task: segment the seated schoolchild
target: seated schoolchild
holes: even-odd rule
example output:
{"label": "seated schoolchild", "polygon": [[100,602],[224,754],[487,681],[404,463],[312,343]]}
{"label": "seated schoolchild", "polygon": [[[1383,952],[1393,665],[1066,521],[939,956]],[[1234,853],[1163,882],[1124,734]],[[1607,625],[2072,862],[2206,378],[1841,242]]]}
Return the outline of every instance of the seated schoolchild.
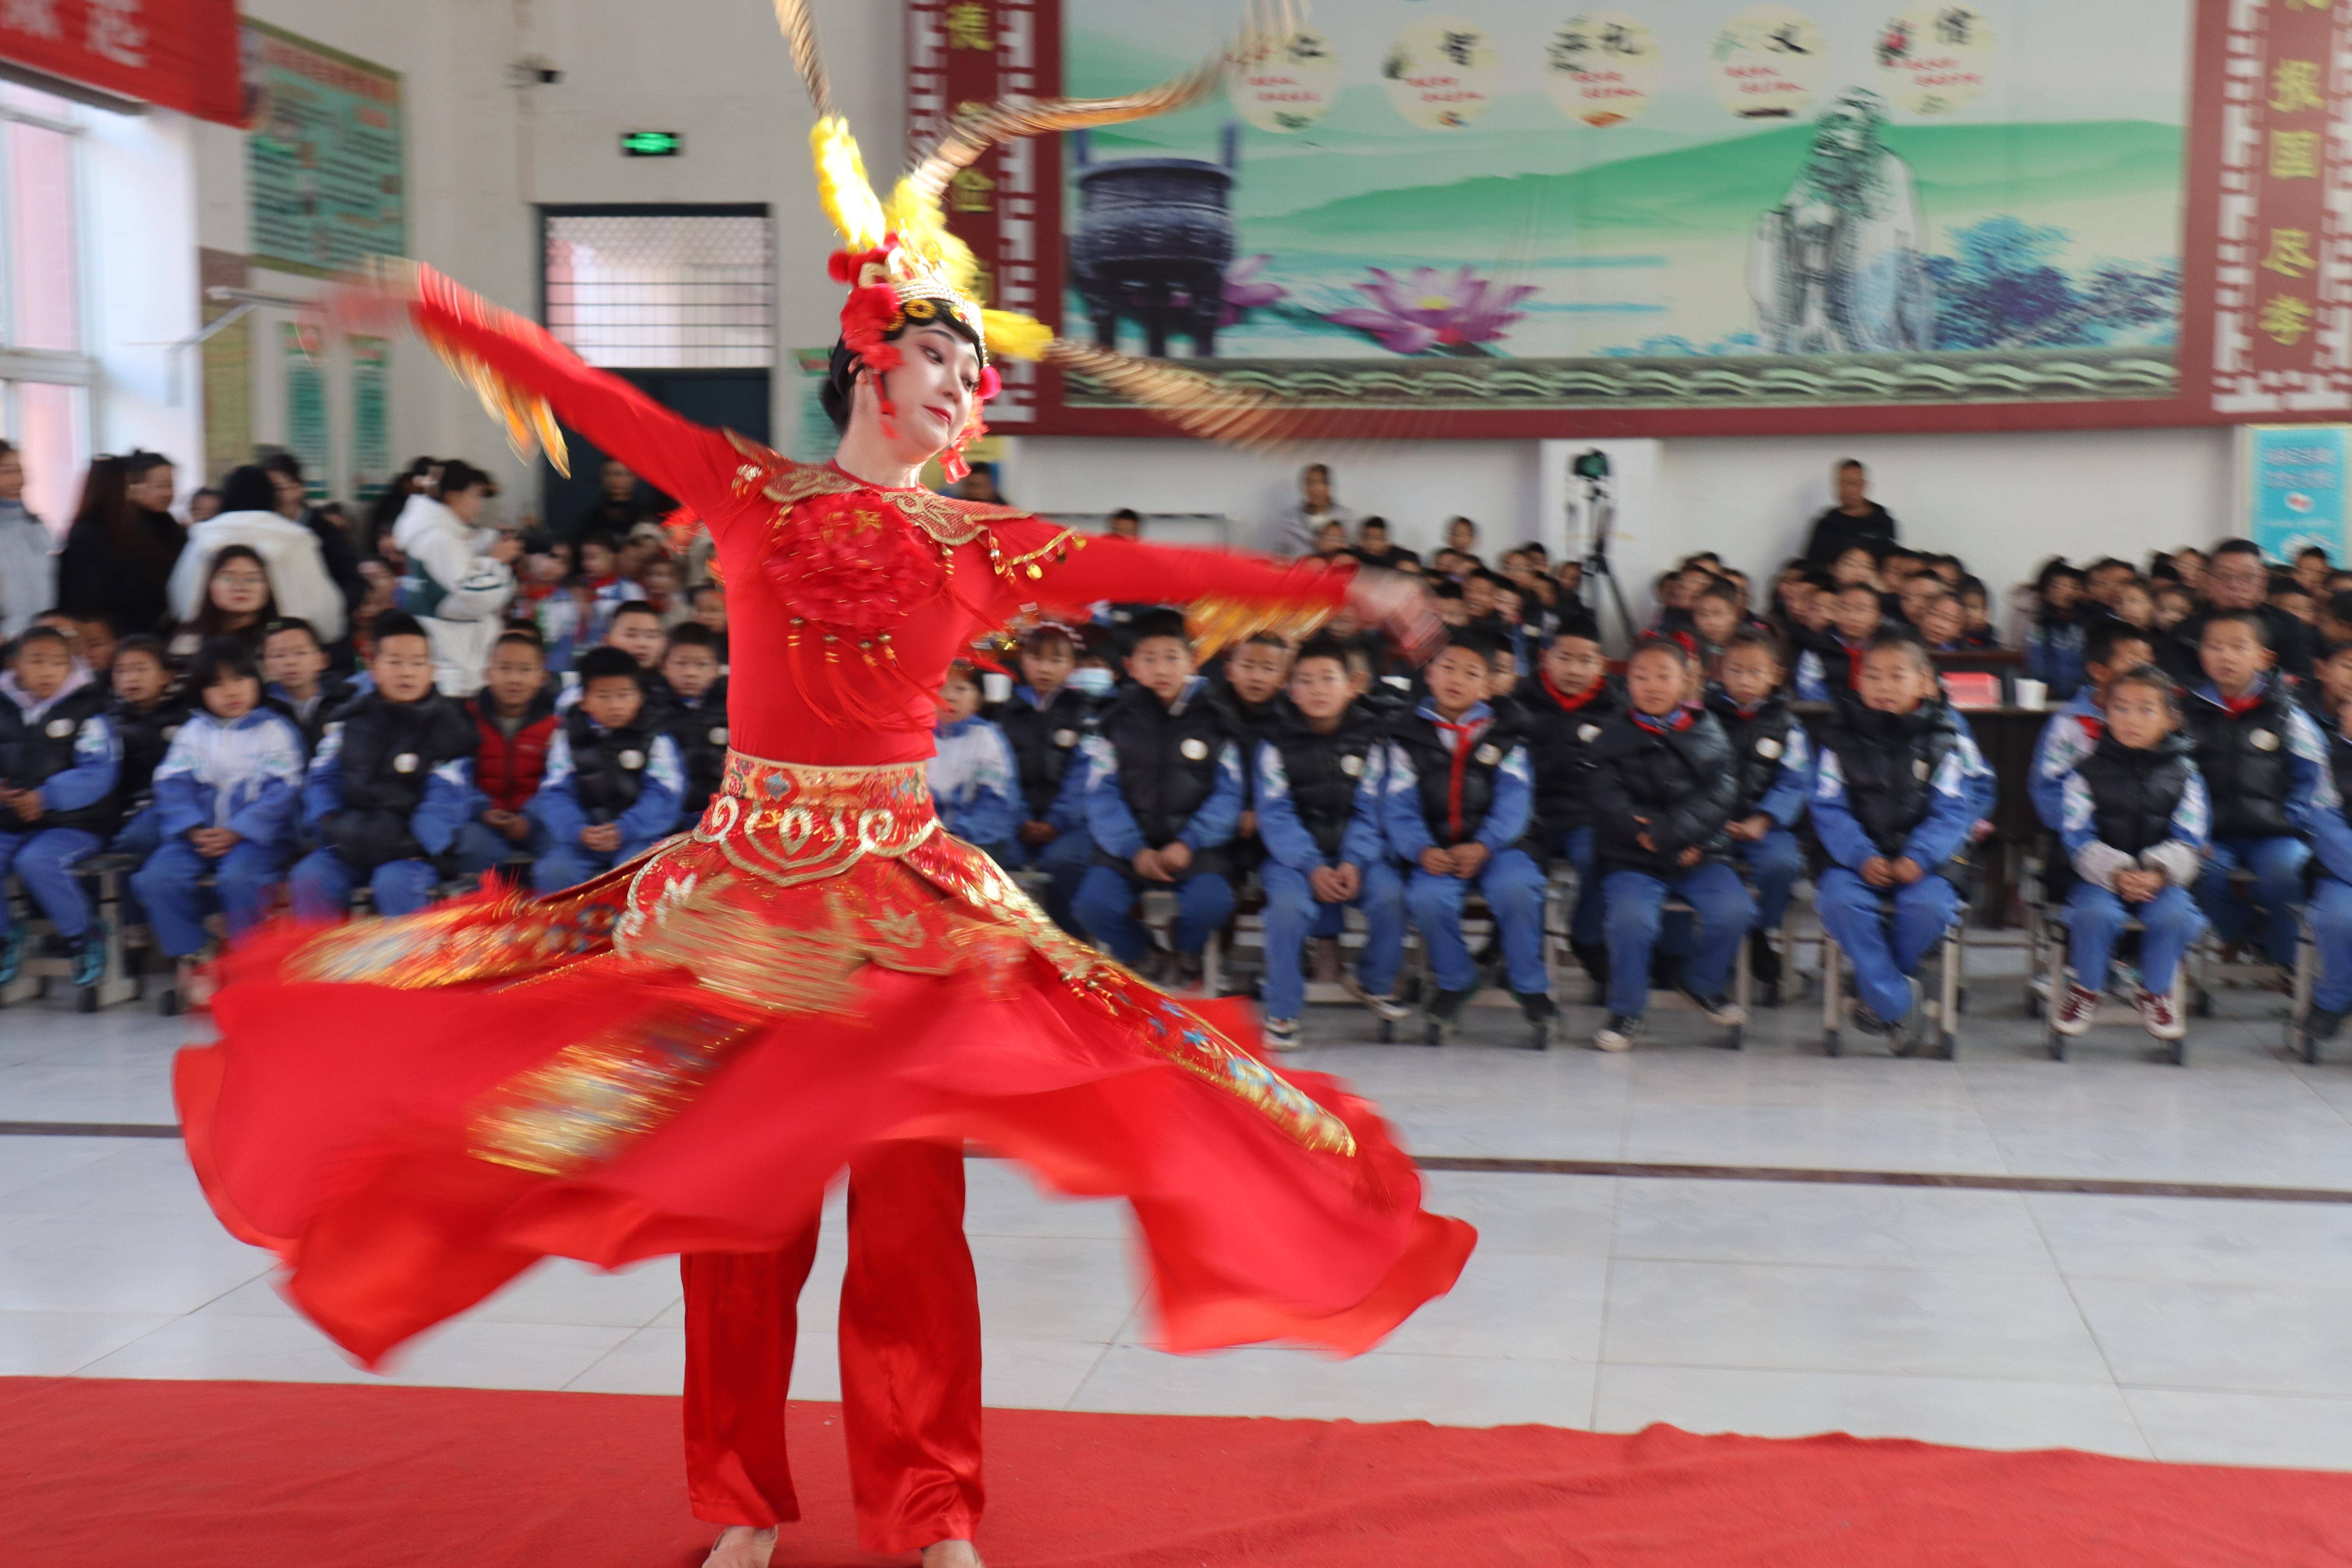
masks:
{"label": "seated schoolchild", "polygon": [[1734,636],[1747,618],[1738,588],[1727,580],[1717,576],[1701,588],[1692,605],[1692,627],[1685,645],[1698,662],[1703,679],[1713,679],[1717,676],[1719,664]]}
{"label": "seated schoolchild", "polygon": [[1309,937],[1337,946],[1349,905],[1363,910],[1368,934],[1353,989],[1377,1016],[1394,1021],[1410,1011],[1389,998],[1402,961],[1404,918],[1402,883],[1387,855],[1381,822],[1383,725],[1354,698],[1345,652],[1336,641],[1318,637],[1299,650],[1288,681],[1289,718],[1258,748],[1259,830],[1267,855],[1259,873],[1265,891],[1265,1033],[1277,1049],[1295,1043],[1305,994],[1301,952]]}
{"label": "seated schoolchild", "polygon": [[940,713],[935,733],[936,752],[927,773],[935,809],[944,829],[1007,866],[1012,859],[1011,845],[1023,814],[1016,761],[1003,731],[980,714],[983,697],[979,676],[970,665],[960,661],[951,667],[939,694]]}
{"label": "seated schoolchild", "polygon": [[659,727],[659,714],[648,711],[646,691],[646,672],[626,647],[610,646],[592,650],[579,660],[580,696],[553,735],[541,786],[529,810],[549,834],[549,847],[532,867],[533,888],[543,893],[572,887],[637,857],[675,831],[685,779],[676,743]]}
{"label": "seated schoolchild", "polygon": [[1884,608],[1876,587],[1865,582],[1851,581],[1840,585],[1831,604],[1829,621],[1832,646],[1824,649],[1808,649],[1798,658],[1794,677],[1796,700],[1807,702],[1836,701],[1841,707],[1853,705],[1856,699],[1864,654],[1880,628]]}
{"label": "seated schoolchild", "polygon": [[297,722],[263,700],[260,668],[242,640],[219,637],[200,647],[187,683],[199,706],[178,730],[153,777],[154,805],[163,842],[131,879],[160,948],[175,961],[183,1005],[201,1007],[210,993],[194,963],[206,945],[205,917],[215,909],[224,915],[232,940],[247,932],[268,914],[271,897],[291,862],[308,752]]}
{"label": "seated schoolchild", "polygon": [[180,726],[187,721],[190,710],[185,699],[173,694],[163,646],[155,637],[135,636],[116,644],[108,675],[112,695],[106,714],[121,748],[121,761],[116,793],[120,821],[108,847],[113,852],[143,860],[163,841],[159,823],[152,814],[152,778]]}
{"label": "seated schoolchild", "polygon": [[1738,790],[1727,827],[1734,863],[1745,869],[1754,885],[1757,920],[1750,939],[1750,970],[1762,1005],[1777,1005],[1781,977],[1781,959],[1768,936],[1782,924],[1794,886],[1804,870],[1804,854],[1793,832],[1811,788],[1811,763],[1808,732],[1797,721],[1781,689],[1782,674],[1778,641],[1769,633],[1745,627],[1734,635],[1719,663],[1719,680],[1709,695],[1706,708],[1723,728],[1738,767]]}
{"label": "seated schoolchild", "polygon": [[2307,913],[2320,958],[2320,973],[2313,992],[2305,1030],[2315,1040],[2336,1038],[2347,1014],[2352,1014],[2352,811],[2346,803],[2352,802],[2352,698],[2347,698],[2326,732],[2334,789],[2326,802],[2316,802],[2305,819],[2320,868],[2308,898]]}
{"label": "seated schoolchild", "polygon": [[2105,620],[2084,638],[2082,684],[2042,728],[2036,748],[2027,790],[2037,816],[2053,833],[2062,829],[2063,781],[2079,761],[2095,748],[2105,732],[2104,702],[2107,685],[2116,677],[2155,661],[2157,647],[2147,634],[2119,621]]}
{"label": "seated schoolchild", "polygon": [[1595,860],[1594,835],[1588,801],[1588,752],[1609,719],[1623,709],[1622,691],[1608,676],[1608,663],[1595,623],[1580,616],[1563,621],[1546,645],[1537,673],[1520,684],[1515,697],[1525,721],[1532,768],[1538,826],[1547,855],[1566,859],[1576,870],[1579,887],[1570,922],[1570,951],[1595,984],[1605,984],[1608,975],[1604,897]]}
{"label": "seated schoolchild", "polygon": [[1245,804],[1243,769],[1234,719],[1196,671],[1195,657],[1180,614],[1155,610],[1131,623],[1132,650],[1124,660],[1131,684],[1097,715],[1086,747],[1086,816],[1097,852],[1074,900],[1075,916],[1097,943],[1132,968],[1150,956],[1150,940],[1133,911],[1139,895],[1152,887],[1171,888],[1178,899],[1171,973],[1181,985],[1199,981],[1206,942],[1232,913],[1234,902],[1226,854]]}
{"label": "seated schoolchild", "polygon": [[1989,805],[1990,773],[1965,722],[1941,697],[1938,678],[1923,646],[1909,633],[1886,633],[1874,639],[1864,659],[1860,704],[1842,710],[1814,730],[1817,773],[1810,807],[1816,833],[1831,864],[1818,880],[1817,909],[1823,926],[1852,960],[1859,1000],[1854,1022],[1864,1033],[1891,1039],[1899,1052],[1911,1049],[1910,1020],[1917,1000],[1913,973],[1958,914],[1970,833]]}
{"label": "seated schoolchild", "polygon": [[1074,682],[1077,646],[1067,627],[1050,622],[1034,626],[1024,637],[1017,659],[1021,679],[1009,698],[988,711],[1013,748],[1019,775],[1024,810],[1011,850],[1019,868],[1042,870],[1049,879],[1045,903],[1048,915],[1066,930],[1076,929],[1071,901],[1095,855],[1085,820],[1085,771],[1079,751],[1097,700]]}
{"label": "seated schoolchild", "polygon": [[309,752],[315,752],[329,717],[343,704],[370,688],[372,683],[364,670],[352,677],[331,676],[329,657],[311,626],[301,619],[282,617],[265,626],[260,647],[260,666],[265,680],[265,700],[278,706],[294,721]]}
{"label": "seated schoolchild", "polygon": [[554,710],[555,684],[548,676],[543,646],[533,632],[515,628],[501,634],[492,648],[483,689],[465,703],[480,742],[474,764],[474,816],[460,831],[454,848],[457,871],[478,876],[513,860],[538,860],[551,846],[550,834],[530,812],[544,777],[548,757],[562,721]]}
{"label": "seated schoolchild", "polygon": [[2084,637],[2084,574],[2060,559],[2045,565],[2035,583],[2036,617],[2025,641],[2023,668],[2026,677],[2044,683],[2053,700],[2063,701],[2072,698],[2082,682]]}
{"label": "seated schoolchild", "polygon": [[2052,1022],[2060,1035],[2077,1036],[2090,1028],[2107,984],[2113,947],[2129,919],[2142,921],[2137,1006],[2150,1035],[2160,1040],[2180,1039],[2185,1028],[2170,997],[2179,961],[2206,926],[2193,895],[2210,819],[2206,788],[2186,741],[2178,734],[2178,707],[2169,677],[2150,663],[2110,677],[2103,695],[2105,731],[2094,749],[2077,761],[2063,783],[2062,844],[2077,879],[2068,898],[2069,960],[2074,977]]}
{"label": "seated schoolchild", "polygon": [[1240,879],[1255,870],[1261,858],[1255,817],[1256,781],[1254,769],[1260,744],[1272,738],[1290,716],[1284,690],[1293,658],[1292,645],[1277,635],[1264,632],[1242,641],[1224,657],[1219,698],[1234,721],[1244,767],[1244,801],[1243,814],[1228,852],[1234,875]]}
{"label": "seated schoolchild", "polygon": [[673,626],[659,669],[669,696],[663,720],[666,731],[678,748],[685,771],[686,785],[677,826],[684,831],[698,824],[722,782],[729,752],[728,680],[722,668],[724,637],[696,621]]}
{"label": "seated schoolchild", "polygon": [[1745,1019],[1724,988],[1742,941],[1755,920],[1755,904],[1729,860],[1730,842],[1726,830],[1738,798],[1739,766],[1717,719],[1693,702],[1696,665],[1678,641],[1657,639],[1639,643],[1627,662],[1627,710],[1610,719],[1591,748],[1590,800],[1595,832],[1596,867],[1603,880],[1610,965],[1607,1019],[1593,1042],[1601,1051],[1628,1051],[1640,1034],[1651,991],[1652,960],[1669,896],[1685,899],[1698,916],[1691,952],[1682,965],[1678,987],[1716,1024],[1730,1026]]}
{"label": "seated schoolchild", "polygon": [[2316,727],[2324,734],[2337,728],[2338,716],[2346,700],[2352,700],[2352,639],[2329,643],[2315,660],[2314,679],[2299,683],[2296,695]]}
{"label": "seated schoolchild", "polygon": [[1543,1025],[1557,1017],[1542,952],[1545,877],[1538,859],[1532,772],[1525,735],[1497,715],[1487,700],[1499,639],[1483,627],[1460,629],[1426,668],[1427,697],[1412,714],[1392,723],[1384,764],[1383,825],[1391,853],[1408,865],[1407,909],[1427,946],[1438,989],[1426,1012],[1441,1030],[1452,1030],[1478,986],[1480,973],[1461,931],[1463,911],[1473,882],[1493,914],[1510,989],[1529,1021]]}
{"label": "seated schoolchild", "polygon": [[[14,871],[26,892],[73,952],[73,984],[93,985],[104,972],[105,931],[73,870],[79,862],[102,847],[101,831],[114,821],[121,751],[106,715],[109,693],[86,668],[77,668],[68,637],[56,627],[37,624],[17,637],[10,669],[0,677],[0,879]],[[13,983],[20,970],[25,936],[0,898],[0,986]]]}
{"label": "seated schoolchild", "polygon": [[421,623],[403,611],[379,615],[370,631],[373,689],[353,698],[331,715],[305,776],[302,826],[318,847],[296,864],[288,883],[294,910],[303,920],[341,919],[357,886],[369,886],[377,913],[393,916],[413,913],[429,905],[441,872],[435,859],[449,851],[471,812],[478,731],[458,701],[437,691],[432,647]]}
{"label": "seated schoolchild", "polygon": [[[2275,675],[2264,620],[2253,610],[2216,610],[2205,616],[2198,653],[2206,680],[2185,703],[2184,726],[2212,801],[2212,831],[2196,895],[2214,930],[2229,943],[2245,940],[2258,913],[2263,918],[2262,950],[2272,963],[2293,966],[2298,937],[2296,910],[2305,899],[2305,870],[2311,853],[2304,823],[2334,811],[2335,784],[2326,745],[2318,731]],[[2242,896],[2231,885],[2231,874],[2241,868],[2252,874],[2251,896]]]}

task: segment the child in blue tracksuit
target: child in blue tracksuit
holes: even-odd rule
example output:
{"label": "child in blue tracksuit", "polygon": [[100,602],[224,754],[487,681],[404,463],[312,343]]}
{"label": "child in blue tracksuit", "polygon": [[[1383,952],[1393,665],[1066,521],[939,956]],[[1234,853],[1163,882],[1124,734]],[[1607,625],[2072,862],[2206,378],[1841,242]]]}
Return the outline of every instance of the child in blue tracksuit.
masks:
{"label": "child in blue tracksuit", "polygon": [[1915,994],[1910,976],[1958,915],[1971,832],[1991,805],[1991,776],[1964,721],[1937,696],[1938,679],[1924,646],[1909,634],[1891,633],[1875,637],[1864,660],[1859,706],[1835,715],[1817,731],[1817,778],[1810,805],[1817,836],[1832,863],[1818,880],[1817,909],[1825,929],[1851,957],[1860,1000],[1855,1026],[1907,1051]]}
{"label": "child in blue tracksuit", "polygon": [[2305,1022],[2305,1030],[2314,1040],[2332,1039],[2340,1032],[2346,1016],[2352,1011],[2352,821],[2347,821],[2347,803],[2352,797],[2352,734],[2347,734],[2347,718],[2352,716],[2352,702],[2337,710],[2336,721],[2327,729],[2331,773],[2336,787],[2331,804],[2309,808],[2303,818],[2321,869],[2307,900],[2307,913],[2320,956],[2321,973],[2312,995],[2312,1009]]}
{"label": "child in blue tracksuit", "polygon": [[1804,854],[1793,832],[1813,785],[1809,736],[1780,693],[1781,669],[1777,641],[1769,632],[1745,626],[1731,635],[1718,665],[1719,683],[1706,706],[1724,730],[1736,760],[1739,788],[1727,828],[1734,860],[1744,867],[1754,886],[1757,911],[1750,944],[1750,972],[1763,1005],[1777,1004],[1781,976],[1780,956],[1768,937],[1782,924],[1795,883],[1804,871]]}
{"label": "child in blue tracksuit", "polygon": [[1259,871],[1265,893],[1265,1035],[1276,1049],[1295,1044],[1305,997],[1301,952],[1309,936],[1337,938],[1343,931],[1344,908],[1354,905],[1365,914],[1367,938],[1358,973],[1358,990],[1375,1016],[1393,1021],[1409,1011],[1389,998],[1402,962],[1404,921],[1402,882],[1386,855],[1381,812],[1384,742],[1382,723],[1355,700],[1346,651],[1335,639],[1318,638],[1305,645],[1292,665],[1288,684],[1291,709],[1272,737],[1259,743],[1255,769],[1258,833],[1267,856]]}
{"label": "child in blue tracksuit", "polygon": [[2135,1001],[2148,1032],[2158,1040],[2178,1040],[2186,1029],[2169,997],[2180,959],[2206,925],[2191,889],[2199,876],[2210,820],[2206,786],[2186,742],[2176,733],[2179,713],[2169,676],[2149,665],[2114,674],[2104,681],[2104,734],[2063,780],[2061,841],[2077,881],[2068,897],[2070,954],[2074,978],[2066,996],[2053,999],[2053,1026],[2060,1035],[2079,1036],[2091,1027],[2107,984],[2113,946],[2129,919],[2141,921],[2140,986]]}
{"label": "child in blue tracksuit", "polygon": [[1085,817],[1085,768],[1080,751],[1097,699],[1073,683],[1077,649],[1068,628],[1049,622],[1033,628],[1024,638],[1018,659],[1022,679],[1010,698],[987,714],[1004,734],[1016,761],[1024,809],[1014,837],[1015,864],[1045,872],[1049,880],[1045,900],[1047,914],[1066,930],[1080,930],[1071,908],[1078,887],[1096,857]]}
{"label": "child in blue tracksuit", "polygon": [[1855,701],[1862,658],[1881,626],[1885,606],[1876,589],[1865,582],[1850,582],[1837,588],[1831,605],[1829,637],[1822,649],[1808,649],[1800,655],[1792,679],[1797,700],[1808,702],[1837,702],[1842,708]]}
{"label": "child in blue tracksuit", "polygon": [[1532,768],[1523,733],[1484,700],[1494,680],[1493,659],[1503,641],[1484,627],[1459,627],[1424,671],[1429,694],[1413,713],[1393,724],[1384,763],[1382,821],[1391,853],[1408,865],[1407,908],[1426,943],[1439,990],[1426,1010],[1439,1031],[1452,1030],[1478,985],[1478,968],[1461,932],[1462,911],[1473,881],[1494,915],[1510,988],[1529,1021],[1542,1026],[1556,1018],[1542,950],[1545,874],[1530,851],[1535,828]]}
{"label": "child in blue tracksuit", "polygon": [[[160,947],[179,963],[183,1000],[194,1006],[205,1000],[192,962],[206,944],[204,918],[212,907],[225,914],[231,938],[243,934],[267,915],[269,894],[290,861],[305,768],[305,740],[295,720],[263,703],[260,671],[249,650],[236,638],[217,638],[200,650],[188,680],[199,706],[177,732],[153,778],[154,804],[163,842],[131,879]],[[199,884],[208,873],[215,880],[209,891]]]}
{"label": "child in blue tracksuit", "polygon": [[2154,661],[2156,647],[2148,634],[2125,622],[2109,619],[2094,627],[2084,642],[2083,684],[2045,724],[2037,743],[2028,784],[2029,797],[2039,820],[2053,833],[2063,831],[2064,782],[2076,764],[2095,750],[2105,734],[2104,703],[2106,688],[2114,678]]}
{"label": "child in blue tracksuit", "polygon": [[1132,684],[1097,716],[1085,748],[1087,822],[1097,853],[1074,900],[1074,913],[1091,937],[1120,962],[1134,967],[1150,956],[1150,937],[1133,913],[1139,893],[1156,886],[1172,889],[1178,902],[1172,961],[1176,981],[1188,985],[1200,977],[1207,939],[1229,918],[1235,901],[1224,851],[1236,831],[1244,804],[1243,767],[1233,718],[1196,672],[1196,660],[1180,614],[1155,610],[1132,623],[1132,650],[1124,660]]}
{"label": "child in blue tracksuit", "polygon": [[377,913],[389,916],[411,914],[429,906],[440,872],[434,860],[450,850],[462,828],[478,815],[472,764],[480,742],[474,721],[458,703],[436,691],[431,646],[422,624],[405,612],[389,610],[377,617],[370,668],[373,689],[343,703],[328,721],[310,763],[303,788],[302,827],[314,849],[295,865],[288,882],[295,914],[310,921],[341,919],[358,886],[369,886]]}
{"label": "child in blue tracksuit", "polygon": [[[2270,963],[2291,968],[2298,939],[2297,907],[2305,901],[2308,821],[2334,811],[2337,800],[2326,745],[2317,728],[2275,674],[2264,622],[2256,611],[2216,610],[2206,616],[2197,653],[2207,679],[2188,699],[2183,723],[2212,800],[2212,831],[2196,895],[2221,941],[2234,944],[2252,933],[2256,914],[2263,916],[2262,947]],[[2249,873],[2253,883],[2242,897],[2231,879],[2238,869]]]}
{"label": "child in blue tracksuit", "polygon": [[942,711],[936,732],[936,753],[927,772],[935,807],[942,826],[953,836],[982,850],[1003,866],[1013,867],[1013,837],[1024,816],[1017,764],[1003,730],[978,713],[983,699],[978,677],[971,666],[959,662],[951,667],[939,695]]}
{"label": "child in blue tracksuit", "polygon": [[[37,624],[19,636],[12,667],[0,679],[0,879],[13,871],[74,952],[73,984],[93,985],[104,971],[104,931],[74,875],[75,865],[102,847],[101,830],[111,823],[121,751],[106,715],[108,693],[76,660],[62,631]],[[14,982],[20,968],[24,938],[0,900],[0,986]]]}
{"label": "child in blue tracksuit", "polygon": [[609,646],[590,650],[579,659],[580,699],[565,715],[550,745],[542,783],[527,810],[546,829],[551,846],[532,866],[533,887],[543,894],[572,887],[636,857],[676,831],[686,784],[683,763],[675,742],[661,727],[661,713],[648,711],[643,668],[628,649]]}
{"label": "child in blue tracksuit", "polygon": [[2084,677],[2085,632],[2078,612],[2084,591],[2084,574],[2063,561],[2053,561],[2044,567],[2036,583],[2037,619],[2027,634],[2023,663],[2025,676],[2044,683],[2052,699],[2063,701],[2074,698]]}

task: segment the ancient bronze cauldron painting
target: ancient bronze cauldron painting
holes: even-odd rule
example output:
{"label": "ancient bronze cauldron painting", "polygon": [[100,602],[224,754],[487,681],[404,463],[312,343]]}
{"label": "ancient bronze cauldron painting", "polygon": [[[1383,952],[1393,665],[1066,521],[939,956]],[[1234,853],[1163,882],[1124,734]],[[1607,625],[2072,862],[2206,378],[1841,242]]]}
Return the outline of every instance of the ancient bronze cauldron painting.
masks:
{"label": "ancient bronze cauldron painting", "polygon": [[1212,357],[1223,310],[1224,273],[1235,256],[1236,235],[1230,200],[1239,164],[1239,123],[1228,122],[1222,131],[1221,162],[1155,156],[1094,163],[1087,134],[1075,132],[1069,139],[1081,205],[1067,239],[1069,280],[1085,303],[1097,346],[1117,349],[1122,319],[1141,328],[1144,353],[1165,358],[1171,337],[1189,337],[1194,357]]}

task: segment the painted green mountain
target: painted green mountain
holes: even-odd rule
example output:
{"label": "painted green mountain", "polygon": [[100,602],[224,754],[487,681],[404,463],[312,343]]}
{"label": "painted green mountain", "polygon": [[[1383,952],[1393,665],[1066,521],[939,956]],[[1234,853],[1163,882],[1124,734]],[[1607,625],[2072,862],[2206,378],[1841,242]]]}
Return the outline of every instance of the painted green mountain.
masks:
{"label": "painted green mountain", "polygon": [[[1812,132],[1802,125],[1601,164],[1570,174],[1492,176],[1355,195],[1248,225],[1247,244],[1312,250],[1410,250],[1417,235],[1524,232],[1533,214],[1546,235],[1559,238],[1594,229],[1640,230],[1654,236],[1720,237],[1740,233],[1786,194],[1802,163]],[[2182,135],[2179,128],[2138,120],[2026,124],[1888,127],[1885,142],[1910,164],[1924,208],[1937,217],[2118,198],[2176,200],[2181,181]]]}

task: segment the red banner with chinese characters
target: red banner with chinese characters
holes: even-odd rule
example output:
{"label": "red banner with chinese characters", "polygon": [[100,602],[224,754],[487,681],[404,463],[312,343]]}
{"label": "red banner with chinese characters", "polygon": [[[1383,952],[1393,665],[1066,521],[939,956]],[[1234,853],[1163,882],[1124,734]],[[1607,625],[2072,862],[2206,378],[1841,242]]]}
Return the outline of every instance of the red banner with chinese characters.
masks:
{"label": "red banner with chinese characters", "polygon": [[0,60],[221,123],[242,126],[245,117],[236,0],[0,0]]}
{"label": "red banner with chinese characters", "polygon": [[2352,176],[2330,100],[2341,105],[2352,85],[2342,60],[2352,41],[2352,9],[2321,0],[2279,0],[2267,5],[2233,5],[2229,12],[2214,279],[2212,397],[2215,412],[2236,418],[2331,412],[2338,417],[2352,405],[2352,241],[2341,214]]}
{"label": "red banner with chinese characters", "polygon": [[[959,107],[1013,96],[1046,97],[1058,89],[1042,72],[1047,61],[1059,73],[1059,0],[909,0],[907,8],[909,132],[918,147],[942,131]],[[1057,139],[1039,137],[994,147],[954,179],[944,198],[950,226],[972,249],[982,267],[978,289],[984,305],[1054,321],[1053,301],[1041,296],[1043,279],[1059,274],[1058,259],[1041,269],[1040,205],[1060,189]],[[1034,364],[1008,359],[997,361],[1004,389],[987,407],[990,425],[1017,430],[1034,420],[1046,371]],[[1058,246],[1058,224],[1046,229]]]}

